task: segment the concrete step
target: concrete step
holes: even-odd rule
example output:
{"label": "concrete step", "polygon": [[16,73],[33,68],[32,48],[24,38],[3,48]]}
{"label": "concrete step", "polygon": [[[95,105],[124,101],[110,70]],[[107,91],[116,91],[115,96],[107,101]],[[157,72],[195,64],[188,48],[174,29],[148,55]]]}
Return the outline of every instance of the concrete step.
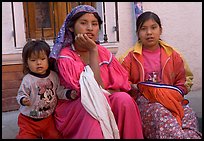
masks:
{"label": "concrete step", "polygon": [[[2,139],[15,139],[16,135],[18,132],[17,120],[19,112],[18,109],[17,111],[3,112],[2,113]],[[193,91],[189,93],[189,94],[185,96],[190,102],[189,104],[193,109],[196,113],[198,117],[199,129],[199,131],[203,132],[202,131],[202,91],[200,90],[198,91]]]}

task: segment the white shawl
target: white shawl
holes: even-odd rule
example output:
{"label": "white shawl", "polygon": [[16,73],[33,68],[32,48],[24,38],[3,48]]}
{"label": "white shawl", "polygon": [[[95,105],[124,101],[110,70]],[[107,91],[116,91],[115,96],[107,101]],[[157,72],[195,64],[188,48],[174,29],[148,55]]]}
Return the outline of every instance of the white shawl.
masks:
{"label": "white shawl", "polygon": [[94,74],[90,67],[87,65],[86,67],[85,65],[84,71],[81,73],[80,78],[81,98],[81,100],[82,104],[89,114],[100,122],[100,125],[105,139],[120,139],[119,132],[114,116],[108,103],[106,98],[103,93],[106,92],[106,93],[108,92],[100,87],[99,86],[94,77]]}

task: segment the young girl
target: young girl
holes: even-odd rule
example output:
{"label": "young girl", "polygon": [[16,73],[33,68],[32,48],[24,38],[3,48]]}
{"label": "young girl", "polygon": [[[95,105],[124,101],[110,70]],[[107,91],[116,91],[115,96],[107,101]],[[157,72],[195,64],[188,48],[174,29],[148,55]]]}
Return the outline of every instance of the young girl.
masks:
{"label": "young girl", "polygon": [[198,130],[197,119],[194,111],[187,105],[188,101],[184,99],[184,95],[188,94],[191,89],[193,76],[188,66],[183,59],[179,53],[172,47],[160,39],[162,31],[161,23],[159,17],[154,13],[149,11],[143,13],[138,17],[137,22],[137,33],[139,41],[135,45],[135,46],[126,52],[120,59],[124,68],[128,71],[129,75],[129,80],[132,86],[131,94],[136,100],[139,107],[143,123],[143,130],[145,138],[158,139],[188,139],[186,138],[196,139],[201,138],[201,134]]}
{"label": "young girl", "polygon": [[19,131],[18,135],[16,137],[17,139],[46,138],[60,138],[60,135],[57,129],[56,129],[53,117],[53,113],[57,103],[57,94],[58,98],[72,100],[76,98],[75,91],[68,90],[59,85],[60,83],[57,74],[49,69],[49,64],[48,57],[50,52],[50,48],[48,44],[44,41],[40,40],[30,41],[24,46],[22,54],[23,62],[23,72],[25,75],[19,88],[17,97],[17,101],[20,105],[20,113],[18,117],[18,121]]}

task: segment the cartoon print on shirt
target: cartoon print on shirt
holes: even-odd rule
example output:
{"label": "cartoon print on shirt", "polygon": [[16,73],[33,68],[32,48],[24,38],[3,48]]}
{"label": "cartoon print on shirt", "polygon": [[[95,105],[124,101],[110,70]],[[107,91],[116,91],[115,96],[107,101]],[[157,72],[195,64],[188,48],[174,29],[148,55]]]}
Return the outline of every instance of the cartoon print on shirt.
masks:
{"label": "cartoon print on shirt", "polygon": [[42,103],[43,107],[39,107],[39,111],[45,111],[50,109],[50,104],[53,98],[54,94],[53,89],[52,91],[53,85],[53,84],[51,80],[49,79],[47,79],[45,83],[39,83],[38,89],[39,87],[39,91],[38,95],[40,95],[40,100],[42,100],[43,104]]}
{"label": "cartoon print on shirt", "polygon": [[37,117],[35,116],[39,116],[41,115],[42,117],[42,113],[45,117],[46,115],[46,111],[50,110],[52,106],[52,105],[49,104],[56,103],[51,101],[55,100],[54,95],[53,87],[53,83],[49,78],[44,81],[41,81],[43,80],[37,82],[37,86],[39,90],[38,94],[39,98],[39,101],[37,105],[36,106],[34,111],[31,111],[31,115]]}

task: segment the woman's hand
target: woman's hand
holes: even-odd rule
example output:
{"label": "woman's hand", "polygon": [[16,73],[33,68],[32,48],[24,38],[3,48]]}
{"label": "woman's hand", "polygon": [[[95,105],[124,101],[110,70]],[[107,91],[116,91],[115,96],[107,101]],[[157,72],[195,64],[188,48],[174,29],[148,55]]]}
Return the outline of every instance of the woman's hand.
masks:
{"label": "woman's hand", "polygon": [[[76,43],[78,53],[83,52],[80,55],[80,56],[86,64],[89,64],[94,74],[94,78],[96,79],[97,83],[103,87],[103,83],[100,75],[100,70],[98,56],[98,48],[95,42],[95,41],[92,40],[89,36],[92,36],[90,35],[88,36],[87,34],[78,34],[77,36],[76,34],[75,41],[75,45]],[[88,51],[88,54],[84,54],[83,51]]]}
{"label": "woman's hand", "polygon": [[89,38],[87,34],[77,34],[75,37],[75,42],[77,46],[85,49],[89,51],[97,50],[97,46],[95,42],[91,39]]}

